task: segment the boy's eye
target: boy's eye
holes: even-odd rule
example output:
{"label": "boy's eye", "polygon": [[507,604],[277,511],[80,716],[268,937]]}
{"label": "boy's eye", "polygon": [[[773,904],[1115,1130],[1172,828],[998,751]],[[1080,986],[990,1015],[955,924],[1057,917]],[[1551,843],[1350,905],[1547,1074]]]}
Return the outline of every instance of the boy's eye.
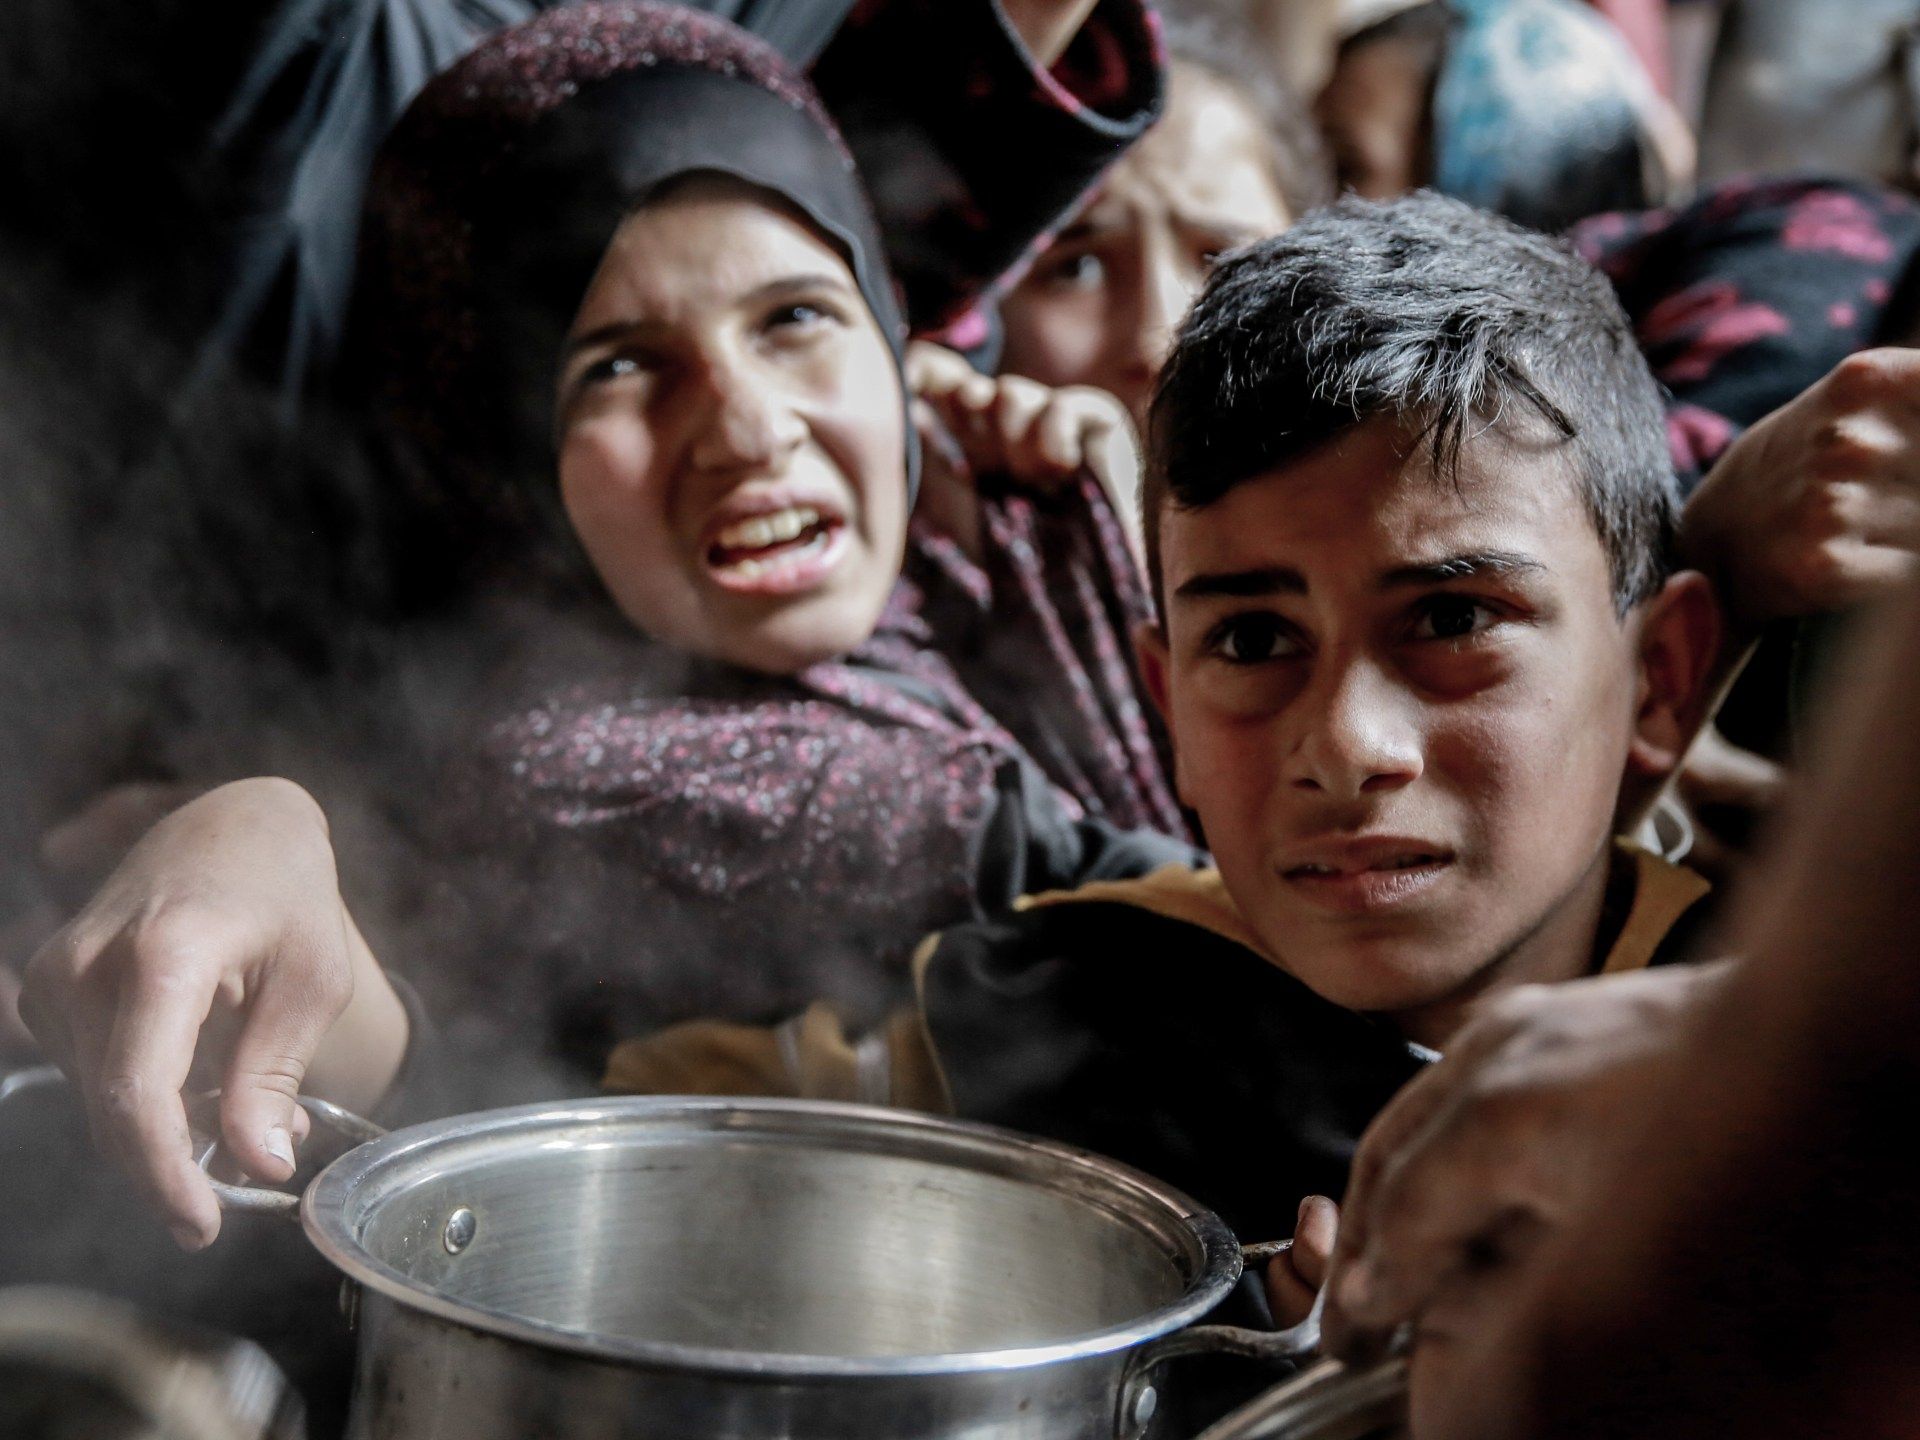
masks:
{"label": "boy's eye", "polygon": [[1206,648],[1209,652],[1230,663],[1248,665],[1289,657],[1299,652],[1299,646],[1292,630],[1280,617],[1269,614],[1247,614],[1227,618],[1218,624],[1208,636]]}
{"label": "boy's eye", "polygon": [[1484,602],[1464,595],[1435,595],[1420,602],[1412,638],[1424,640],[1450,640],[1467,638],[1485,629],[1498,618],[1493,608]]}

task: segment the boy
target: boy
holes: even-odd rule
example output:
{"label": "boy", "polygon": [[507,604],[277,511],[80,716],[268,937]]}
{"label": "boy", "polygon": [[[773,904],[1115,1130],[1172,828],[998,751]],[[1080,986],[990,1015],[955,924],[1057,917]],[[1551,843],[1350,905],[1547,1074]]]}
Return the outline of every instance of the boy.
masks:
{"label": "boy", "polygon": [[[1678,499],[1656,387],[1607,284],[1558,244],[1430,194],[1379,205],[1346,201],[1223,261],[1182,330],[1157,397],[1144,511],[1159,619],[1140,639],[1141,666],[1170,728],[1182,796],[1200,819],[1218,870],[1178,870],[1031,899],[1015,915],[936,936],[920,954],[921,1015],[889,1032],[884,1082],[872,1043],[848,1053],[829,1015],[811,1011],[777,1044],[734,1031],[733,1063],[817,1078],[802,1088],[879,1095],[1067,1139],[1139,1164],[1219,1210],[1243,1236],[1291,1233],[1302,1194],[1340,1192],[1359,1131],[1484,996],[1512,986],[1659,963],[1683,952],[1706,882],[1612,837],[1679,761],[1705,714],[1720,627],[1710,586],[1667,562]],[[712,1088],[710,1028],[686,1027],[616,1051],[608,1079],[618,1089]]]}

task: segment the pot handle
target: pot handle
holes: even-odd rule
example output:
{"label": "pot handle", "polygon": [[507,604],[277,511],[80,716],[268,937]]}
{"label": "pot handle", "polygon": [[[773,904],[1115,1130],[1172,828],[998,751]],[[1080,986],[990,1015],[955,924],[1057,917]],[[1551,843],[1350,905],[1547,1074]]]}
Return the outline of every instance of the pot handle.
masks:
{"label": "pot handle", "polygon": [[[274,1215],[297,1220],[301,1199],[301,1193],[231,1184],[214,1179],[209,1172],[208,1179],[223,1211]],[[388,1133],[384,1128],[340,1106],[313,1096],[298,1095],[295,1100],[316,1122],[327,1125],[337,1133],[357,1143],[379,1139]],[[198,1161],[201,1169],[206,1172],[219,1148],[217,1139],[206,1147]]]}
{"label": "pot handle", "polygon": [[[1319,1348],[1325,1290],[1320,1291],[1306,1317],[1294,1326],[1272,1331],[1225,1325],[1198,1325],[1168,1334],[1141,1348],[1136,1360],[1136,1369],[1143,1371],[1170,1359],[1199,1354],[1223,1354],[1270,1362],[1293,1362],[1312,1356]],[[1242,1261],[1249,1266],[1263,1264],[1292,1249],[1291,1239],[1242,1246]]]}

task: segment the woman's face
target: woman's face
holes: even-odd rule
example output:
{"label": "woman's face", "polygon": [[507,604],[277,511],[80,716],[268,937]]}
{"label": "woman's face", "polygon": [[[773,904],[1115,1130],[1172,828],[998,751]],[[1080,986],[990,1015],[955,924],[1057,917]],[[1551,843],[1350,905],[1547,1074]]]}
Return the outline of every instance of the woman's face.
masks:
{"label": "woman's face", "polygon": [[1215,257],[1224,250],[1284,230],[1292,217],[1272,170],[1271,145],[1255,112],[1237,90],[1204,69],[1175,61],[1165,116],[1117,166],[1088,208],[1067,228],[1002,304],[1005,339],[1003,369],[1050,385],[1091,384],[1118,396],[1142,425],[1150,396],[1176,327],[1197,294]]}
{"label": "woman's face", "polygon": [[556,408],[559,482],[564,511],[621,612],[650,636],[683,649],[765,672],[789,673],[850,650],[869,637],[900,570],[906,526],[904,407],[896,364],[846,262],[808,227],[735,182],[702,179],[640,209],[616,232],[573,322],[560,367]]}

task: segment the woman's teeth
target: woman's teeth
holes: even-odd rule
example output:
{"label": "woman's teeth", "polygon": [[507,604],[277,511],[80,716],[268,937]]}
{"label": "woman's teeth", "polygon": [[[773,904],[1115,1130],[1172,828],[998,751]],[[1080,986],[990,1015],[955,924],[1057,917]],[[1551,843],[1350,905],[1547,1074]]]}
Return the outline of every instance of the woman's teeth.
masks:
{"label": "woman's teeth", "polygon": [[723,529],[716,538],[716,545],[723,550],[761,550],[799,537],[804,531],[820,522],[821,516],[816,509],[806,506],[796,506],[738,522]]}
{"label": "woman's teeth", "polygon": [[732,523],[717,533],[707,556],[714,573],[729,585],[747,585],[796,583],[812,573],[807,567],[810,562],[822,559],[833,546],[835,534],[841,522],[811,506],[795,505]]}
{"label": "woman's teeth", "polygon": [[742,579],[751,580],[789,567],[824,551],[830,542],[830,536],[822,530],[801,545],[785,549],[765,560],[749,557],[723,562],[721,567],[730,574]]}

